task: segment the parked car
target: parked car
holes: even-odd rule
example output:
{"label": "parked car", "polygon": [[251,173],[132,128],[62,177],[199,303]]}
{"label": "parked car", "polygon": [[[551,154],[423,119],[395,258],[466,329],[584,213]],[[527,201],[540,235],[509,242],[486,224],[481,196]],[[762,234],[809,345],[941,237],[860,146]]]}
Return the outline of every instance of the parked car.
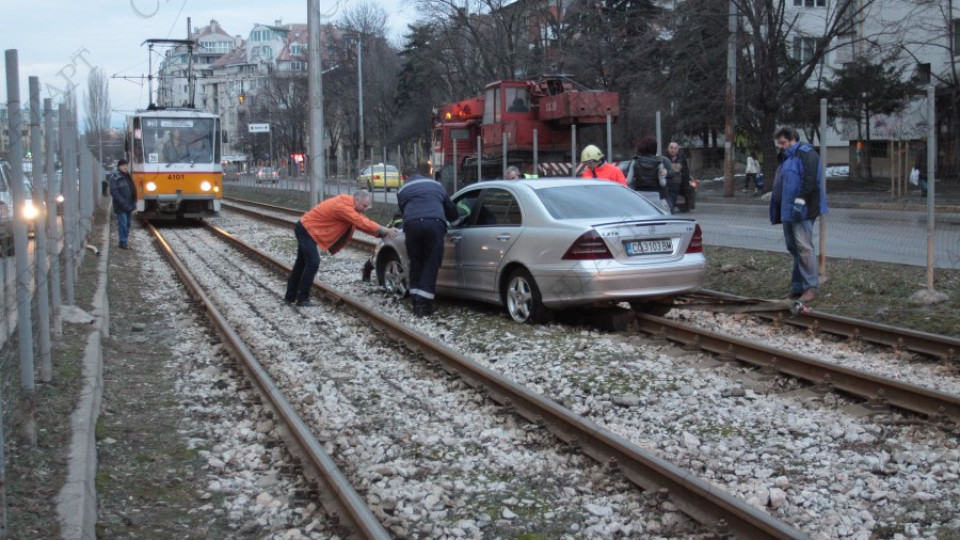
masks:
{"label": "parked car", "polygon": [[[549,319],[551,310],[629,302],[637,309],[653,310],[645,304],[702,287],[707,267],[702,248],[702,228],[692,219],[669,215],[664,209],[634,191],[613,182],[576,179],[529,179],[484,182],[467,186],[453,196],[462,217],[448,228],[436,292],[441,295],[478,300],[503,306],[516,322],[542,322]],[[388,291],[405,294],[408,263],[403,234],[382,242],[375,253],[375,268],[378,281]]]}
{"label": "parked car", "polygon": [[24,175],[24,192],[26,198],[19,212],[14,212],[14,202],[11,187],[12,172],[8,162],[0,159],[0,255],[12,255],[14,251],[13,230],[14,217],[18,217],[26,221],[28,235],[32,235],[34,231],[34,222],[40,212],[32,199],[32,185],[30,180]]}
{"label": "parked car", "polygon": [[256,183],[278,183],[279,179],[279,174],[274,168],[270,167],[262,167],[257,169],[255,174],[256,178]]}
{"label": "parked car", "polygon": [[363,169],[358,178],[358,187],[367,189],[370,191],[377,189],[384,189],[388,191],[391,189],[399,189],[405,180],[398,169],[394,165],[380,163],[369,166]]}

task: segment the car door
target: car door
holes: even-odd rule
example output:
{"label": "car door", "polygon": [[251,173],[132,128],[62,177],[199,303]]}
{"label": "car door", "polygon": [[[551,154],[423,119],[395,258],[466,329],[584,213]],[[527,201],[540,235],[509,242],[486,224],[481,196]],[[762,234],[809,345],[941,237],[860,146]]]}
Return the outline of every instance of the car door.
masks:
{"label": "car door", "polygon": [[481,193],[481,189],[474,189],[461,194],[455,198],[453,202],[457,207],[460,218],[449,226],[445,237],[443,257],[437,280],[437,286],[452,289],[459,289],[463,285],[461,259],[462,254],[461,245],[463,231],[473,220],[474,215],[472,211]]}
{"label": "car door", "polygon": [[460,253],[462,280],[462,287],[467,290],[484,295],[490,295],[496,292],[497,278],[502,260],[522,232],[522,213],[516,198],[507,188],[485,188],[479,200],[470,226],[464,228],[460,242]]}

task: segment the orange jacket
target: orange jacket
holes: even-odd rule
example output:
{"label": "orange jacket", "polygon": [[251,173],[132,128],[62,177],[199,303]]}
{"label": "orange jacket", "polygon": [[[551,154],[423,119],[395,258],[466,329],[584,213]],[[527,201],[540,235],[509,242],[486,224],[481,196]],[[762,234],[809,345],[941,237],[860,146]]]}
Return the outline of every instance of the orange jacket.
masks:
{"label": "orange jacket", "polygon": [[614,181],[625,186],[627,185],[625,177],[618,167],[607,162],[604,163],[593,171],[588,167],[584,169],[582,177],[590,179],[602,179]]}
{"label": "orange jacket", "polygon": [[353,195],[342,194],[322,202],[304,214],[300,219],[302,225],[318,245],[321,250],[327,250],[332,254],[337,252],[352,238],[355,228],[359,229],[372,235],[377,236],[380,226],[355,209]]}

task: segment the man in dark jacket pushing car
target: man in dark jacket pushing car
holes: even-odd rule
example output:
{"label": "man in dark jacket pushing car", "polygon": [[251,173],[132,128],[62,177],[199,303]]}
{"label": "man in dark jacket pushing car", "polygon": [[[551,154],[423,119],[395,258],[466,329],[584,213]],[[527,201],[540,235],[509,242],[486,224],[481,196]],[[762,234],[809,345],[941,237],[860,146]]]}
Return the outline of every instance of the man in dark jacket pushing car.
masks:
{"label": "man in dark jacket pushing car", "polygon": [[418,317],[429,316],[437,311],[433,303],[436,282],[443,254],[447,222],[453,222],[459,217],[456,207],[440,183],[424,175],[424,165],[420,168],[412,167],[405,170],[407,181],[397,193],[397,202],[403,218],[403,229],[405,236],[405,244],[409,261],[409,293],[413,302],[413,314]]}

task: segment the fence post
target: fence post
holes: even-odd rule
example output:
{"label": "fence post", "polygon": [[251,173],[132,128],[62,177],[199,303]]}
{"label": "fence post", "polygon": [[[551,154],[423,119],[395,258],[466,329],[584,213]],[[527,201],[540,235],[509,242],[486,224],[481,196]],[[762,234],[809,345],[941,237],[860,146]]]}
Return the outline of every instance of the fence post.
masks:
{"label": "fence post", "polygon": [[532,174],[539,176],[538,145],[538,133],[537,129],[533,129],[533,167]]}
{"label": "fence post", "polygon": [[[45,224],[46,213],[38,212],[34,225],[35,236],[36,286],[41,381],[46,383],[52,380],[48,275],[49,270]],[[46,200],[47,178],[39,166],[43,157],[41,123],[40,94],[39,79],[33,76],[28,78],[30,97],[30,123],[31,151],[33,163],[33,200],[38,202],[37,209],[45,208],[41,201]],[[51,207],[47,207],[48,213]]]}
{"label": "fence post", "polygon": [[576,124],[571,124],[571,177],[576,177],[577,167],[577,141],[576,130],[577,132]]}
{"label": "fence post", "polygon": [[76,147],[74,133],[75,125],[72,110],[61,104],[61,121],[63,125],[61,133],[61,148],[63,167],[63,184],[62,188],[64,199],[63,206],[64,254],[64,274],[65,294],[64,303],[68,305],[74,305],[74,263],[75,245],[77,237],[76,209],[77,189],[77,170]]}
{"label": "fence post", "polygon": [[[60,289],[60,273],[59,254],[61,238],[57,216],[57,191],[54,187],[55,181],[55,163],[56,155],[54,151],[55,145],[54,136],[52,99],[44,98],[44,120],[46,144],[47,151],[45,165],[46,176],[48,180],[47,199],[47,218],[48,254],[50,265],[50,275],[51,310],[53,333],[58,337],[62,335],[62,323],[60,315],[61,294]],[[61,171],[60,191],[62,191],[62,169]]]}
{"label": "fence post", "polygon": [[931,84],[927,92],[929,112],[928,120],[927,165],[927,259],[926,278],[927,290],[934,292],[935,232],[935,188],[936,148],[937,144],[936,133],[936,121],[935,86]]}
{"label": "fence post", "polygon": [[[826,98],[821,98],[820,103],[820,154],[821,170],[824,193],[826,193],[827,183],[826,169],[827,153],[827,145],[825,135],[827,132],[827,102]],[[818,268],[821,281],[826,279],[826,257],[825,253],[826,249],[826,215],[821,215],[819,226],[819,255]]]}
{"label": "fence post", "polygon": [[15,253],[15,273],[20,366],[22,414],[22,430],[24,438],[30,446],[35,446],[37,442],[37,430],[35,412],[35,393],[31,296],[31,289],[32,276],[30,276],[27,230],[27,226],[22,214],[26,198],[24,182],[22,138],[20,137],[21,129],[21,110],[18,61],[18,51],[10,48],[5,53],[7,93],[8,99],[8,131],[11,135],[9,157],[12,170],[11,190],[13,195],[14,211],[13,225]]}
{"label": "fence post", "polygon": [[507,136],[506,132],[501,133],[502,145],[502,167],[501,178],[506,178],[506,170],[508,166]]}
{"label": "fence post", "polygon": [[482,180],[482,140],[481,136],[477,136],[477,181]]}

